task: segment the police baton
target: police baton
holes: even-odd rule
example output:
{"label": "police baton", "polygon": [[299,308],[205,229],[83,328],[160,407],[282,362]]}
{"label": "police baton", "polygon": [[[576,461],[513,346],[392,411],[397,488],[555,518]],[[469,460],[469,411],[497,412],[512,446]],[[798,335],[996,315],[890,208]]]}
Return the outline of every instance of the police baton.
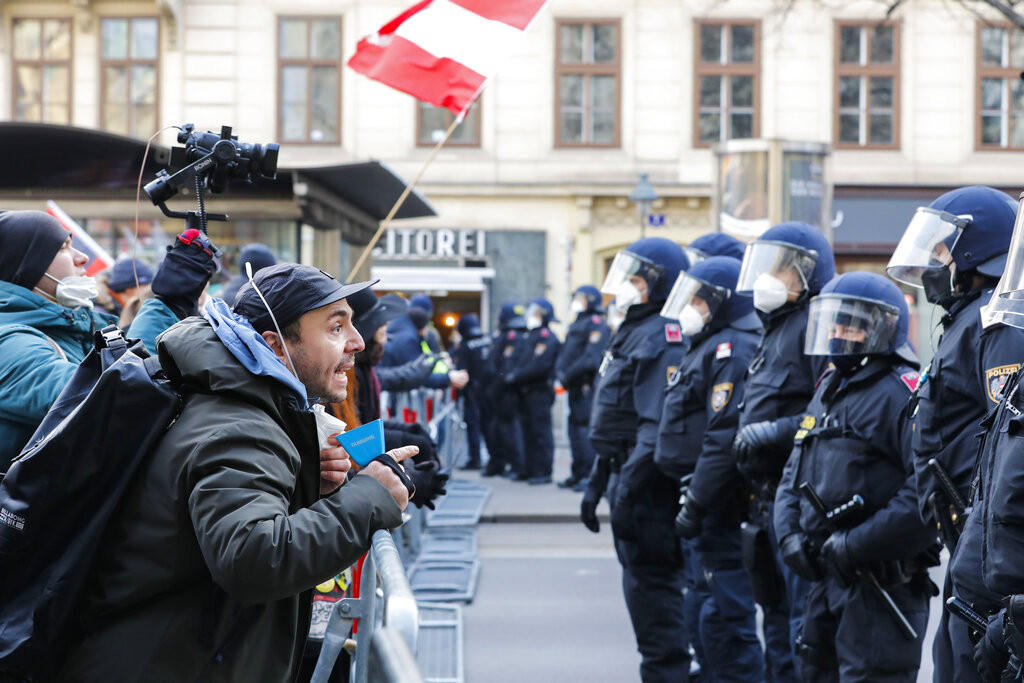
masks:
{"label": "police baton", "polygon": [[[917,640],[917,635],[916,631],[896,604],[889,593],[882,587],[874,573],[868,568],[854,567],[853,571],[857,579],[861,581],[865,588],[879,599],[903,635],[910,640]],[[863,508],[864,504],[863,498],[858,495],[853,496],[851,500],[831,511],[828,510],[810,483],[805,481],[799,485],[798,489],[823,520],[828,528],[832,531],[838,530],[838,522]]]}

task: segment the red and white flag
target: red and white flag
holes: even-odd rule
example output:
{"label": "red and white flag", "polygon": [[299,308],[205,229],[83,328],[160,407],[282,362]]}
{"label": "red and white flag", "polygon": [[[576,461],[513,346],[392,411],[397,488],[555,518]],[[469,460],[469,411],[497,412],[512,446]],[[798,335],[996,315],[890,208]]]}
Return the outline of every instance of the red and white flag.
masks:
{"label": "red and white flag", "polygon": [[72,235],[72,246],[89,257],[86,267],[86,275],[91,276],[114,265],[115,259],[99,244],[75,221],[52,200],[48,200],[46,204],[46,212],[58,220]]}
{"label": "red and white flag", "polygon": [[423,0],[401,14],[373,34],[361,40],[348,65],[356,71],[431,104],[444,107],[461,117],[479,94],[487,79],[491,77],[549,0]]}

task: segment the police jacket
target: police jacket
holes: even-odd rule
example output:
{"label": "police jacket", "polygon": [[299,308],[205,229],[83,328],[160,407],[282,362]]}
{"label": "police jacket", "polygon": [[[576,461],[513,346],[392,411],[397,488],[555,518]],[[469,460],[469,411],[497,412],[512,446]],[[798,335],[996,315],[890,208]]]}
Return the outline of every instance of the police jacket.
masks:
{"label": "police jacket", "polygon": [[643,441],[652,465],[665,387],[669,377],[675,370],[680,358],[689,348],[689,338],[682,336],[678,323],[671,322],[659,315],[662,302],[631,305],[621,326],[613,336],[602,360],[590,422],[590,439],[598,455],[607,458],[619,458],[636,443]]}
{"label": "police jacket", "polygon": [[[52,302],[33,291],[5,281],[0,281],[0,472],[6,471],[11,459],[19,454],[86,355],[94,346],[93,331],[117,322],[112,316],[87,308],[69,308]],[[129,336],[140,338],[155,352],[155,336],[177,321],[177,317],[157,298],[145,302],[129,331]]]}
{"label": "police jacket", "polygon": [[1024,330],[1000,324],[982,328],[980,310],[991,298],[992,290],[976,289],[959,299],[942,319],[944,331],[935,354],[916,393],[916,409],[913,448],[918,487],[918,501],[924,520],[932,521],[932,512],[928,503],[931,493],[940,489],[927,465],[928,459],[935,458],[946,468],[963,497],[967,499],[978,450],[979,421],[999,402],[1004,382],[1019,369],[1024,355]]}
{"label": "police jacket", "polygon": [[808,407],[799,419],[799,429],[778,490],[775,505],[775,528],[779,539],[801,530],[818,547],[830,535],[830,528],[798,490],[799,484],[809,481],[829,511],[860,495],[865,502],[862,511],[843,520],[841,527],[848,530],[848,547],[852,559],[859,563],[913,558],[935,543],[935,530],[924,525],[917,511],[914,471],[910,447],[911,424],[904,407],[918,379],[918,372],[895,357],[874,357],[849,378],[831,370],[823,376]]}
{"label": "police jacket", "polygon": [[490,358],[492,343],[492,338],[483,335],[463,339],[452,352],[452,357],[458,369],[467,371],[470,379],[464,390],[472,399],[479,402],[482,398],[484,388],[494,380],[494,369]]}
{"label": "police jacket", "polygon": [[485,389],[486,400],[494,407],[506,396],[511,395],[511,388],[505,384],[506,368],[514,354],[523,334],[522,330],[504,328],[492,335],[491,351],[489,355],[491,370],[491,376],[494,378]]}
{"label": "police jacket", "polygon": [[588,424],[593,396],[595,378],[611,333],[607,324],[601,316],[595,313],[581,312],[569,327],[557,361],[555,371],[557,379],[567,391],[570,410],[570,420],[584,425]]}
{"label": "police jacket", "polygon": [[792,446],[792,437],[796,434],[801,416],[813,394],[816,381],[824,371],[827,364],[823,357],[806,356],[803,352],[808,315],[807,304],[789,304],[769,314],[759,314],[764,324],[764,332],[747,374],[740,410],[740,428],[748,424],[764,421],[776,421],[779,426],[779,445],[764,449],[748,460],[739,464],[740,472],[750,481],[778,481]]}
{"label": "police jacket", "polygon": [[92,627],[71,651],[58,680],[91,681],[292,681],[297,674],[310,621],[312,588],[354,563],[369,548],[373,532],[401,525],[401,510],[384,487],[369,476],[357,475],[333,494],[320,498],[319,445],[314,417],[278,379],[251,373],[236,359],[204,319],[188,318],[163,334],[158,345],[162,367],[188,387],[180,415],[144,462],[110,523],[86,585],[84,602],[77,616]]}
{"label": "police jacket", "polygon": [[690,473],[695,474],[689,486],[689,492],[704,509],[718,508],[730,501],[740,478],[732,451],[732,445],[739,419],[738,405],[743,392],[744,377],[760,336],[756,330],[728,326],[718,330],[690,338],[693,346],[683,358],[680,367],[672,376],[667,387],[659,426],[655,462],[661,471],[676,481]]}
{"label": "police jacket", "polygon": [[[990,414],[982,424],[985,429],[978,465],[973,506],[955,555],[961,556],[961,543],[966,547],[978,546],[980,566],[973,566],[974,574],[981,573],[984,587],[995,601],[1007,595],[1024,592],[1024,481],[1020,478],[1024,468],[1024,397],[1018,372],[1012,376],[1004,388],[1004,397],[995,412]],[[979,535],[978,543],[972,543],[972,535]],[[968,573],[972,567],[959,568]]]}
{"label": "police jacket", "polygon": [[523,332],[520,341],[504,366],[504,380],[506,384],[513,385],[522,390],[545,389],[552,389],[555,365],[561,344],[555,335],[545,326]]}

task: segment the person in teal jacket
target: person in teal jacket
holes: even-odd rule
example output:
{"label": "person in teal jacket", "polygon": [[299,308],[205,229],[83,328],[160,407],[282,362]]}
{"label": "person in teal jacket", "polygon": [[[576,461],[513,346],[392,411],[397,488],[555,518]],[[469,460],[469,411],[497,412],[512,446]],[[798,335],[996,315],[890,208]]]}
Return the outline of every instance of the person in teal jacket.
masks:
{"label": "person in teal jacket", "polygon": [[[84,274],[88,257],[72,246],[70,233],[54,218],[39,211],[0,211],[0,334],[0,472],[6,471],[11,461],[23,449],[52,404],[94,344],[93,332],[116,322],[116,318],[93,308],[91,299],[96,295],[95,282]],[[146,301],[128,334],[141,340],[154,353],[156,336],[180,319],[195,312],[198,296],[215,267],[209,242],[195,236],[186,244],[189,230],[176,240],[159,268],[152,285],[157,298]]]}

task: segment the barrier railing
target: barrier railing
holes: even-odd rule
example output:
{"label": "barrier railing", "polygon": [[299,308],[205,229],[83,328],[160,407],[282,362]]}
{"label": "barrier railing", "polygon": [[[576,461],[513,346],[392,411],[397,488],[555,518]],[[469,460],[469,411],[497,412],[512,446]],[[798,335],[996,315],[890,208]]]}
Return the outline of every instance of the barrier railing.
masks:
{"label": "barrier railing", "polygon": [[418,608],[393,539],[387,531],[381,530],[374,534],[371,549],[363,562],[359,598],[344,598],[334,605],[325,633],[321,652],[310,683],[326,683],[338,657],[348,638],[349,626],[353,619],[358,619],[358,632],[353,636],[356,646],[350,678],[354,683],[366,683],[369,679],[371,643],[377,632],[385,626],[403,640],[410,654],[416,651],[418,631]]}

